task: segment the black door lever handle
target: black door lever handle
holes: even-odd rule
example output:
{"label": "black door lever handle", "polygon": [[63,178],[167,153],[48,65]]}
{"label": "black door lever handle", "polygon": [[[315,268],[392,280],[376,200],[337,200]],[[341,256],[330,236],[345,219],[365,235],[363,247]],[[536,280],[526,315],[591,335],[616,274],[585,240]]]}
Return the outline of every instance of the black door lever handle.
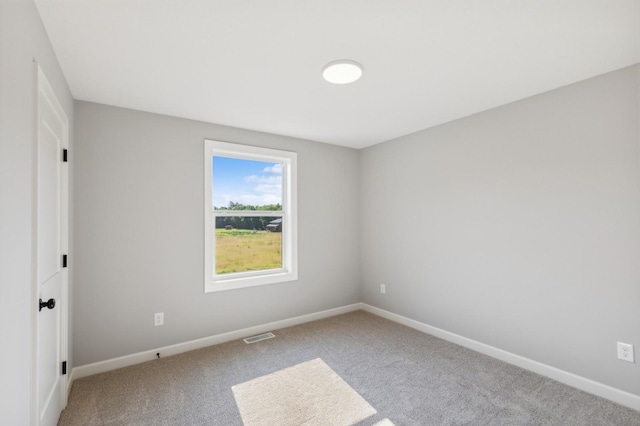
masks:
{"label": "black door lever handle", "polygon": [[45,302],[42,301],[42,299],[39,299],[39,311],[40,311],[45,307],[49,309],[53,309],[55,306],[55,300],[52,298]]}

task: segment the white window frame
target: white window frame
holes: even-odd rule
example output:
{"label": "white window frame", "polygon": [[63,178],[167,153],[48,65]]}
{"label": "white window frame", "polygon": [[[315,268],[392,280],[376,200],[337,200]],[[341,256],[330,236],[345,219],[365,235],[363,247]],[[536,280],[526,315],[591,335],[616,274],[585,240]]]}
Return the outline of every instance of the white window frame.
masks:
{"label": "white window frame", "polygon": [[[214,292],[298,280],[297,251],[297,153],[293,152],[204,139],[204,216],[205,220],[204,227],[204,292]],[[223,274],[215,274],[215,216],[277,216],[283,218],[282,239],[282,268],[257,271]],[[279,163],[283,165],[282,180],[282,211],[271,211],[213,210],[213,171],[212,156],[220,156],[257,161]]]}

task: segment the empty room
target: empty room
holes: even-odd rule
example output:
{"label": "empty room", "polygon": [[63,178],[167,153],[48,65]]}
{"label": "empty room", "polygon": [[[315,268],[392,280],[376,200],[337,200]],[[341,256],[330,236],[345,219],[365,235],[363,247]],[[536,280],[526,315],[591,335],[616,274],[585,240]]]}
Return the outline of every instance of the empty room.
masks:
{"label": "empty room", "polygon": [[479,2],[360,0],[0,0],[0,308],[3,378],[0,383],[0,424],[20,426],[177,425],[640,425],[640,192],[640,0],[492,0]]}

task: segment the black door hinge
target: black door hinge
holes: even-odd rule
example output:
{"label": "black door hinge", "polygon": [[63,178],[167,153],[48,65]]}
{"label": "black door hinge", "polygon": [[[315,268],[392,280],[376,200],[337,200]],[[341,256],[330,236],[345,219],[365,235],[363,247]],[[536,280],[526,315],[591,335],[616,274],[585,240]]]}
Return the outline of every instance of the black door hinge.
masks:
{"label": "black door hinge", "polygon": [[62,158],[63,162],[68,162],[68,151],[67,149],[63,149],[63,153]]}
{"label": "black door hinge", "polygon": [[62,363],[62,375],[66,375],[67,373],[67,362],[65,361],[63,362]]}
{"label": "black door hinge", "polygon": [[65,268],[67,267],[67,254],[64,254],[62,257],[62,267]]}

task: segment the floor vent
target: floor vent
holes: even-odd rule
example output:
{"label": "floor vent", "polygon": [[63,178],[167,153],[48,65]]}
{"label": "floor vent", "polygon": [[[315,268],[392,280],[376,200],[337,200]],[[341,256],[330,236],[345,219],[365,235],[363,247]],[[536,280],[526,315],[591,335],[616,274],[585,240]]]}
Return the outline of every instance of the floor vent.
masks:
{"label": "floor vent", "polygon": [[266,333],[250,337],[243,339],[245,343],[249,344],[268,339],[275,337],[274,333],[269,332],[267,333]]}

